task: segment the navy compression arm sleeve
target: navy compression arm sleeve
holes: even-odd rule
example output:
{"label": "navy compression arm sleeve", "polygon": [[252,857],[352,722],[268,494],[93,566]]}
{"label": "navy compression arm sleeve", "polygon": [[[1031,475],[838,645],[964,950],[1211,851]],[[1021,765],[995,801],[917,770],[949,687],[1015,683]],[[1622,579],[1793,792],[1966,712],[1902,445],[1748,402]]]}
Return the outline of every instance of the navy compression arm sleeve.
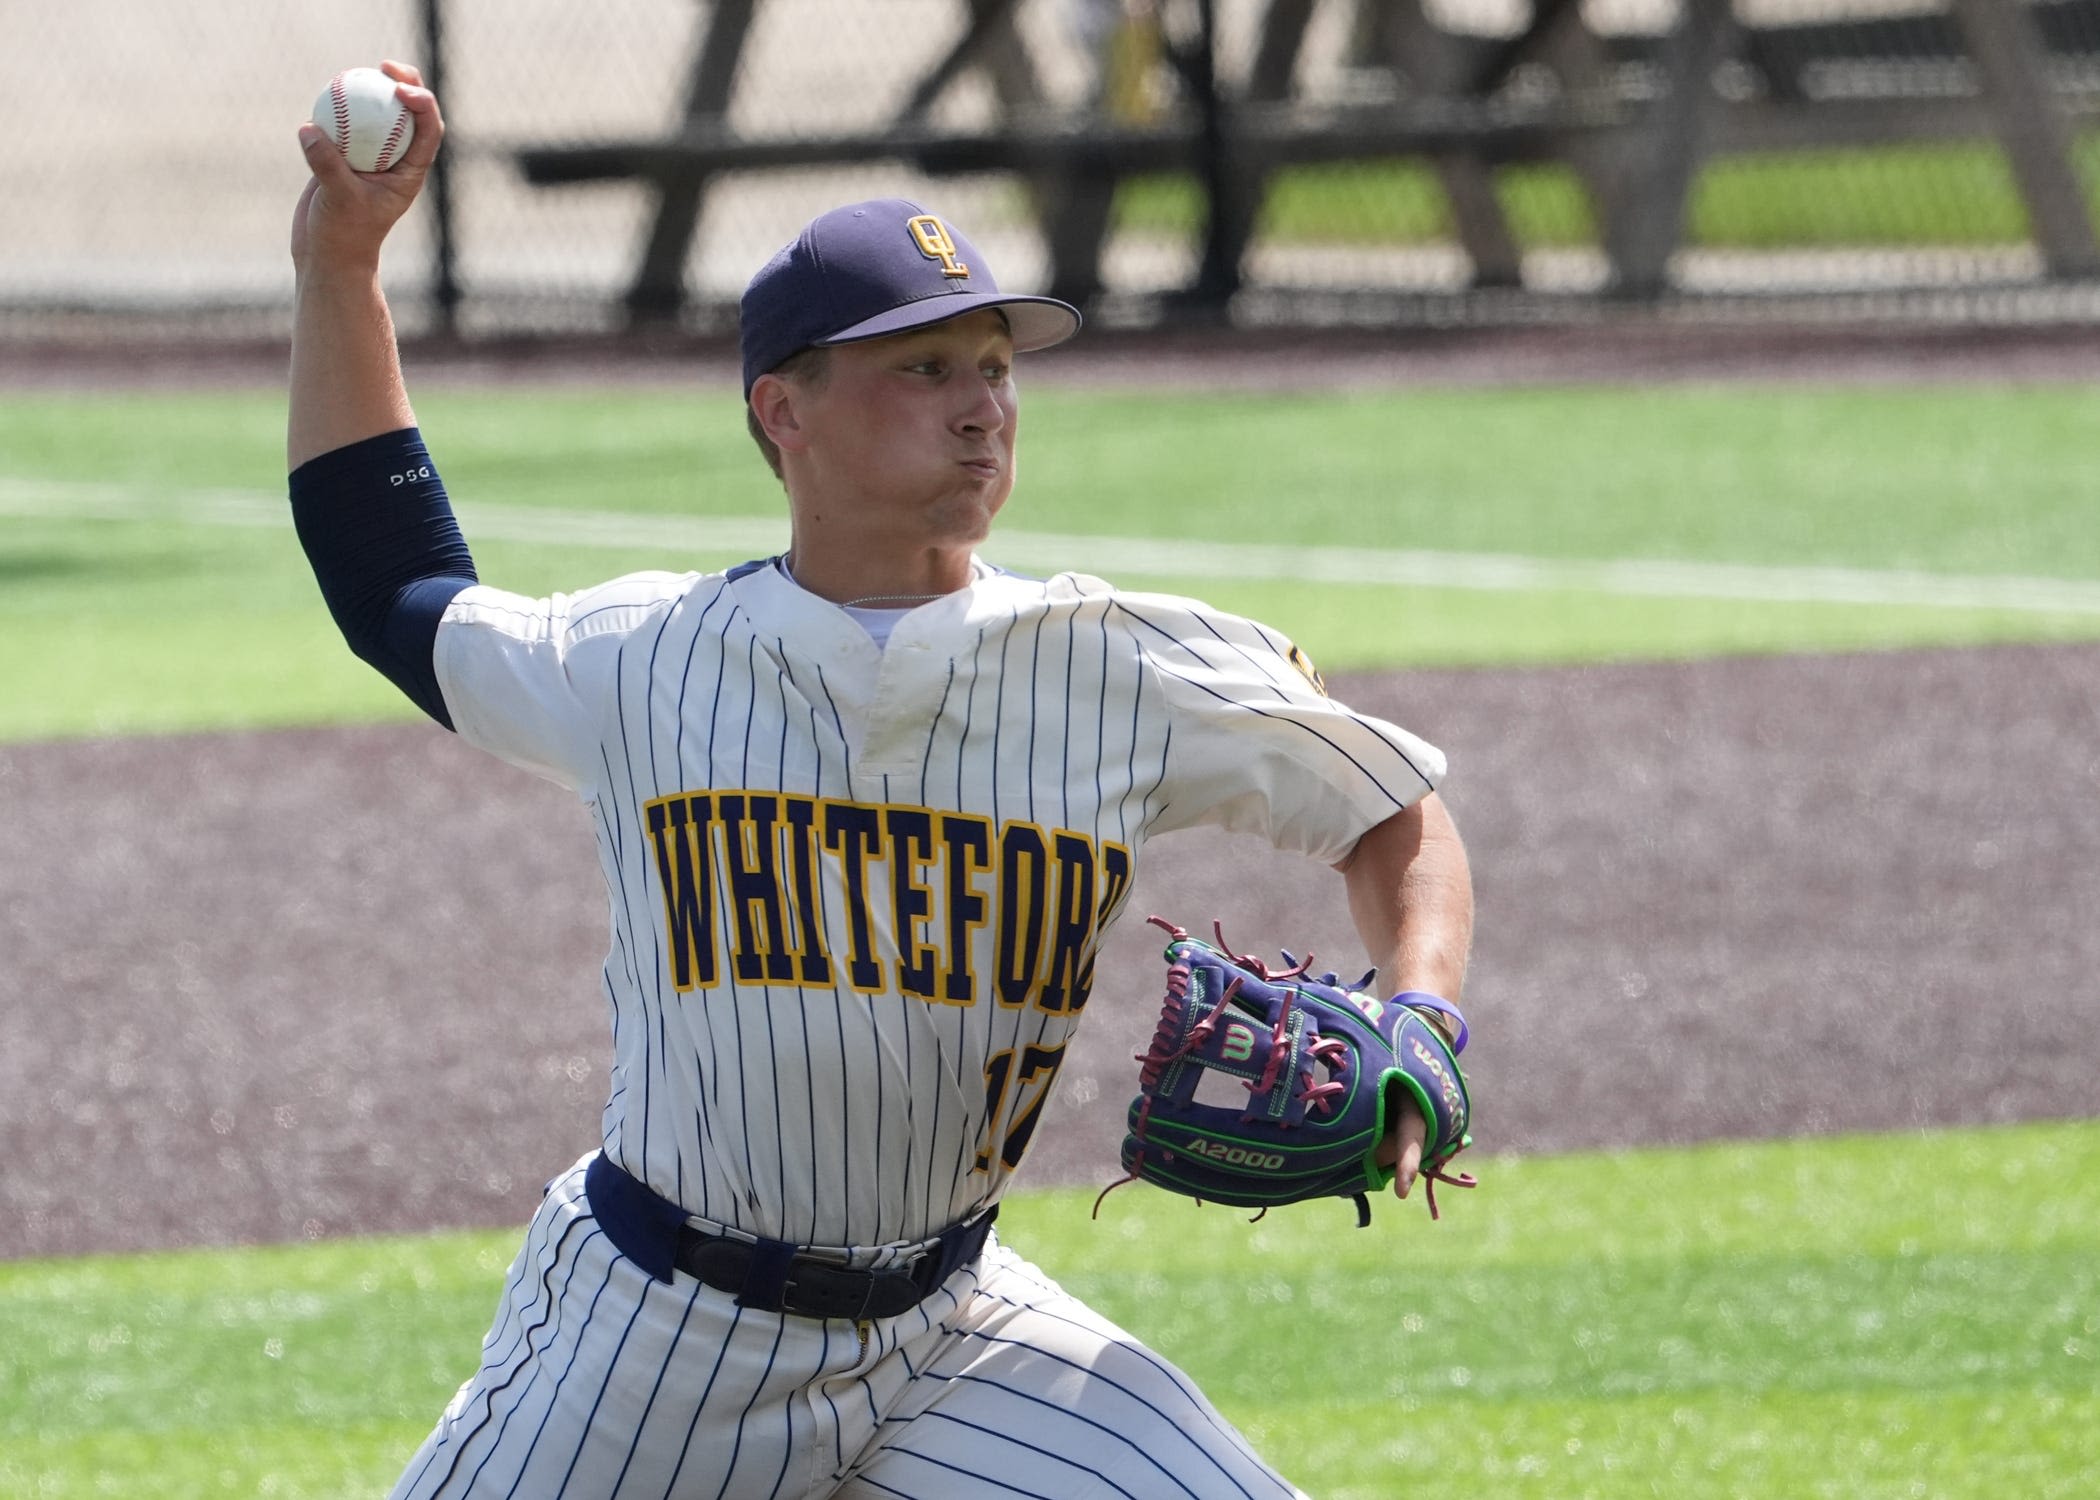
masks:
{"label": "navy compression arm sleeve", "polygon": [[433,650],[439,621],[455,594],[478,581],[472,559],[418,429],[409,427],[333,450],[300,466],[289,477],[294,524],[327,606],[353,652],[385,675],[425,712],[449,729],[453,727],[435,676]]}

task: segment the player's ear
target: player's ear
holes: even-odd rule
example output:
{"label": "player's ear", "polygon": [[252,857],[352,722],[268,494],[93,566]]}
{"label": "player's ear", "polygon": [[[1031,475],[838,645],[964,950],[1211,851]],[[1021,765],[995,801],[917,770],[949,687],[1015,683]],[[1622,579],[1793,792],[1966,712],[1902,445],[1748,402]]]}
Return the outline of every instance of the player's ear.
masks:
{"label": "player's ear", "polygon": [[798,391],[794,383],[770,373],[759,377],[753,386],[749,399],[750,408],[760,428],[776,447],[784,451],[799,451],[807,445],[797,406]]}

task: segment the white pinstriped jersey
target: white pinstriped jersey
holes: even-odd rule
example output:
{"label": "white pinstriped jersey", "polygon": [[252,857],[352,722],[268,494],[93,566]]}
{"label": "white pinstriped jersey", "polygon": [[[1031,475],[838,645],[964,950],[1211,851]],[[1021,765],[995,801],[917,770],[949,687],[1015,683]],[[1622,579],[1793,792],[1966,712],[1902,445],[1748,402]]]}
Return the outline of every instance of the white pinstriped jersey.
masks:
{"label": "white pinstriped jersey", "polygon": [[1096,946],[1128,893],[1137,858],[1151,835],[1203,823],[1249,831],[1318,860],[1339,859],[1362,832],[1425,795],[1442,775],[1442,756],[1414,736],[1327,699],[1288,640],[1185,598],[1125,593],[1082,574],[1035,581],[981,568],[971,586],[905,614],[882,649],[846,613],[762,562],[720,574],[635,574],[577,595],[534,600],[476,585],[454,600],[437,635],[436,670],[454,725],[466,740],[578,791],[593,813],[613,923],[603,980],[614,1027],[614,1079],[603,1121],[607,1156],[698,1217],[804,1245],[863,1247],[924,1239],[998,1197],[1023,1154],[1088,995]]}

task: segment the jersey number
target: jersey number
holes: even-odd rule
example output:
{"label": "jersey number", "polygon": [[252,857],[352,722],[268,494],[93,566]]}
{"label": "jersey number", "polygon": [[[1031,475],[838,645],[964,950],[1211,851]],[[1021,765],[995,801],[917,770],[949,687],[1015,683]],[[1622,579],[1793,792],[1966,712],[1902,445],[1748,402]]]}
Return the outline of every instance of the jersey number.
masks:
{"label": "jersey number", "polygon": [[1017,1167],[1034,1133],[1056,1072],[1063,1060],[1064,1044],[1054,1046],[1029,1045],[1019,1051],[1018,1076],[1015,1069],[1016,1051],[1008,1048],[993,1055],[986,1068],[986,1127],[973,1169],[988,1171],[1011,1085],[1014,1093],[1014,1110],[998,1152],[1001,1162],[1010,1170]]}

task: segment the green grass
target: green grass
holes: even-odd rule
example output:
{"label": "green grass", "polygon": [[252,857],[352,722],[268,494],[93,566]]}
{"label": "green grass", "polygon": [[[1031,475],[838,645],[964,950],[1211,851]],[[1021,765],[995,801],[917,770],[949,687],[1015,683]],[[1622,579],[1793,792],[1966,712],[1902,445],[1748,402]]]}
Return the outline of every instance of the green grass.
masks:
{"label": "green grass", "polygon": [[515,1236],[457,1235],[0,1266],[0,1313],[9,1331],[0,1359],[0,1494],[29,1496],[265,1494],[322,1496],[384,1493],[476,1355]]}
{"label": "green grass", "polygon": [[[2100,1178],[2100,1123],[2073,1124],[1486,1162],[1480,1191],[1451,1197],[1443,1223],[1390,1201],[1360,1234],[1341,1205],[1302,1206],[1250,1227],[1239,1214],[1128,1187],[1090,1223],[1086,1190],[1020,1195],[1008,1205],[1001,1231],[1083,1298],[1177,1360],[1303,1487],[1330,1500],[1418,1496],[1578,1496],[2067,1497],[2085,1495],[2100,1458]],[[383,1489],[472,1364],[516,1235],[504,1232],[0,1266],[0,1493],[42,1496],[332,1495]]]}
{"label": "green grass", "polygon": [[[1006,522],[1017,531],[1517,555],[1556,560],[1646,559],[1779,566],[1817,565],[2100,580],[2100,530],[2090,526],[2089,455],[2100,432],[2100,395],[2081,388],[1976,387],[1917,389],[1640,388],[1360,392],[1319,397],[1029,391],[1020,486]],[[11,646],[0,666],[0,739],[359,720],[414,712],[339,646],[288,527],[184,524],[151,505],[227,490],[274,515],[281,489],[282,404],[275,392],[183,396],[17,396],[0,403],[0,513],[25,483],[48,480],[85,503],[103,486],[149,508],[121,521],[47,513],[0,518],[0,617]],[[1250,581],[1176,567],[1170,542],[1143,575],[1113,570],[1122,584],[1195,593],[1286,629],[1326,668],[1516,663],[2092,637],[2100,614],[1631,596],[1555,588],[1508,592]],[[433,392],[419,408],[472,540],[476,506],[777,521],[784,503],[745,438],[734,399],[663,390],[503,392]],[[476,539],[483,577],[526,593],[574,587],[642,566],[721,566],[747,553],[534,544]],[[1026,549],[1003,554],[996,534],[987,554],[1032,572]]]}
{"label": "green grass", "polygon": [[1222,606],[1287,629],[1325,673],[1407,666],[1478,667],[1866,650],[1933,645],[1968,646],[2093,638],[2100,630],[2100,619],[2087,615],[1805,603],[1757,604],[1726,600],[1654,599],[1556,591],[1503,593],[1448,589],[1314,588],[1257,582],[1214,587],[1197,580],[1118,575],[1124,586],[1198,593]]}
{"label": "green grass", "polygon": [[[1805,151],[1723,158],[1707,165],[1695,182],[1687,215],[1687,242],[1696,248],[1749,250],[2011,246],[2028,240],[2031,231],[2017,185],[2002,151],[1984,142]],[[1432,167],[1416,159],[1286,168],[1273,179],[1258,232],[1271,245],[1419,246],[1453,239],[1448,206]],[[1578,176],[1564,165],[1532,164],[1503,167],[1496,178],[1500,200],[1519,245],[1531,249],[1596,245],[1596,222]],[[1117,228],[1143,233],[1189,234],[1203,224],[1202,191],[1190,175],[1164,174],[1129,180],[1119,188],[1114,214]],[[2089,136],[2076,144],[2074,162],[2096,207],[2100,207],[2100,137]]]}

